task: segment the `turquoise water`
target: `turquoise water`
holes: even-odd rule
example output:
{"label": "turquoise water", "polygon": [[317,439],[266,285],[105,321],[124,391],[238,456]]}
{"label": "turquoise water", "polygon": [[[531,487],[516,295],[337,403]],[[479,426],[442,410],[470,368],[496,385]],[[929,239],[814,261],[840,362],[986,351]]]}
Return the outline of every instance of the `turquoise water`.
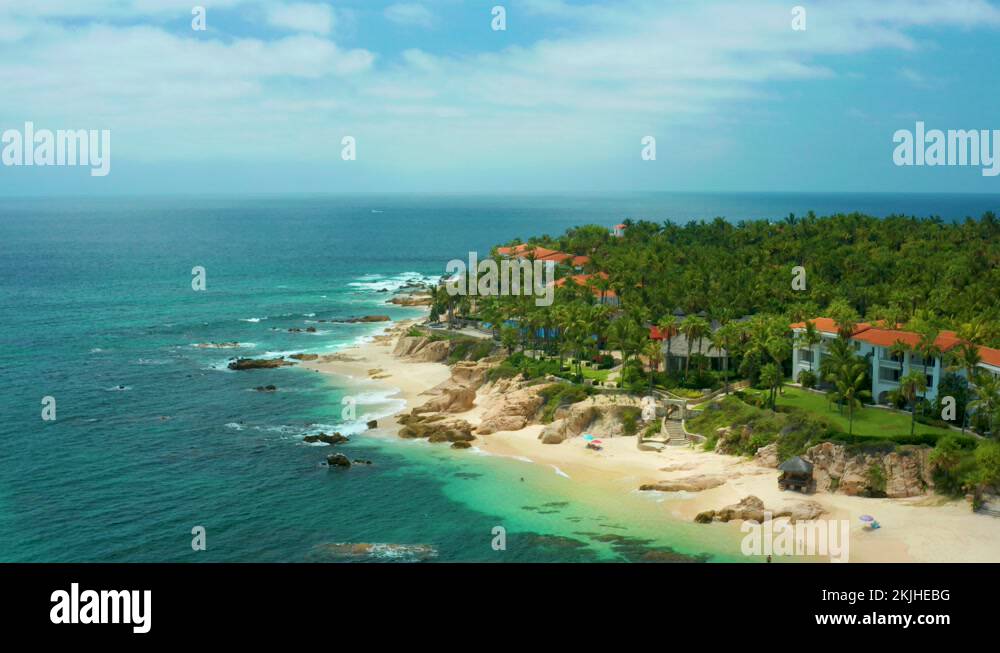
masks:
{"label": "turquoise water", "polygon": [[[864,209],[877,214],[899,211],[958,218],[997,208],[995,197],[789,196],[760,195],[583,197],[358,196],[349,197],[24,200],[0,200],[0,446],[0,561],[260,561],[426,559],[445,561],[548,561],[637,560],[675,553],[692,558],[735,559],[737,543],[731,531],[672,521],[651,497],[625,493],[612,498],[555,474],[550,467],[409,442],[358,436],[342,450],[376,464],[339,473],[320,465],[330,448],[303,445],[301,436],[322,431],[360,432],[363,420],[392,412],[399,402],[387,393],[363,395],[355,423],[342,423],[340,397],[353,389],[297,368],[232,373],[224,364],[232,356],[333,351],[376,332],[379,326],[318,321],[378,313],[402,319],[416,312],[385,304],[389,289],[440,274],[446,262],[512,237],[551,233],[582,223],[613,224],[623,218],[780,217],[792,212]],[[428,546],[344,557],[326,545],[352,542]],[[193,266],[206,267],[207,291],[193,292],[190,283]],[[190,545],[194,525],[207,529],[207,551],[193,552]],[[57,421],[40,419],[44,396],[56,397]],[[507,528],[507,550],[491,549],[493,527]],[[196,348],[195,343],[240,341],[240,350]],[[277,393],[254,392],[255,385],[278,385]],[[287,331],[315,326],[315,335]]]}

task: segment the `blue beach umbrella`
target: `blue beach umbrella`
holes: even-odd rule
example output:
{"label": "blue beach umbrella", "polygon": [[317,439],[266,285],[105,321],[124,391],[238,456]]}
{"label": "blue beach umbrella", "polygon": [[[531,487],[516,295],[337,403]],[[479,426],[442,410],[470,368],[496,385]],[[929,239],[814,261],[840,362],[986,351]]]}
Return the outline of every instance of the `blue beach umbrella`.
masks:
{"label": "blue beach umbrella", "polygon": [[862,515],[858,518],[863,522],[872,522],[874,521],[874,517],[870,515],[864,514],[866,515]]}
{"label": "blue beach umbrella", "polygon": [[593,440],[594,438],[594,436],[590,434],[584,434],[583,437],[584,440],[589,441]]}

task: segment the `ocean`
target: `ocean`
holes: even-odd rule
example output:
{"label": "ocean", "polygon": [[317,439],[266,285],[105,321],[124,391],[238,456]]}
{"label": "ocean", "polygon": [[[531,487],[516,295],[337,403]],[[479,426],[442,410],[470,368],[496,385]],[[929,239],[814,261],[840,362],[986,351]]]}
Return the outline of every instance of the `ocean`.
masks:
{"label": "ocean", "polygon": [[[409,441],[364,437],[364,420],[393,413],[401,403],[390,392],[361,395],[356,421],[342,422],[340,398],[353,389],[295,367],[233,373],[225,365],[233,355],[262,356],[300,352],[332,352],[376,334],[384,325],[328,322],[377,312],[402,320],[418,311],[384,303],[393,291],[412,281],[436,280],[447,262],[516,236],[524,238],[587,223],[612,225],[625,218],[657,220],[782,218],[791,213],[851,211],[937,215],[949,221],[1000,209],[1000,195],[740,194],[731,193],[544,196],[386,195],[255,197],[0,199],[0,562],[300,561],[529,561],[738,560],[738,542],[731,531],[666,519],[655,495],[606,496],[544,466]],[[321,465],[330,448],[303,444],[303,435],[337,430],[355,437],[339,449],[375,464],[341,473]],[[207,290],[191,290],[193,267],[205,267]],[[56,399],[56,421],[41,419],[44,397]],[[192,528],[205,528],[206,550],[192,550]],[[239,341],[241,349],[198,348],[197,343]],[[506,550],[491,547],[497,525],[507,530]],[[255,386],[276,384],[275,393],[256,392]],[[385,545],[356,550],[351,542]]]}

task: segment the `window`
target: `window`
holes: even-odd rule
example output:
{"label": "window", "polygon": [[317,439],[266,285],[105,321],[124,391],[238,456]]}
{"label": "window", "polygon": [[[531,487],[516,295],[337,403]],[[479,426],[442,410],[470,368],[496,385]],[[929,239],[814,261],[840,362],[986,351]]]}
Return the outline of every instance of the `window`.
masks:
{"label": "window", "polygon": [[901,376],[901,370],[893,368],[888,368],[879,366],[879,381],[886,382],[898,383],[899,379]]}
{"label": "window", "polygon": [[799,355],[800,361],[812,363],[813,361],[813,353],[812,349],[799,349]]}

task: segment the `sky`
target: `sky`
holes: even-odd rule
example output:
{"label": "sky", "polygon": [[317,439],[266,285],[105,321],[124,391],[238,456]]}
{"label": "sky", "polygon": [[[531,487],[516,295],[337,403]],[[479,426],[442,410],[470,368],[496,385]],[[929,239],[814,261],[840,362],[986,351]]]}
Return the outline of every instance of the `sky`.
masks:
{"label": "sky", "polygon": [[[0,0],[0,129],[99,129],[111,130],[111,174],[94,178],[85,167],[0,167],[0,195],[350,192],[800,191],[805,192],[1000,192],[1000,177],[984,177],[976,167],[900,167],[893,164],[893,134],[923,120],[929,129],[1000,129],[999,4],[983,0],[617,0],[427,0],[416,2],[365,0]],[[355,138],[356,160],[342,160],[343,137]],[[644,160],[642,140],[656,138],[656,160]],[[493,30],[494,6],[506,12],[506,30]],[[205,7],[205,30],[193,30],[195,6]]]}

